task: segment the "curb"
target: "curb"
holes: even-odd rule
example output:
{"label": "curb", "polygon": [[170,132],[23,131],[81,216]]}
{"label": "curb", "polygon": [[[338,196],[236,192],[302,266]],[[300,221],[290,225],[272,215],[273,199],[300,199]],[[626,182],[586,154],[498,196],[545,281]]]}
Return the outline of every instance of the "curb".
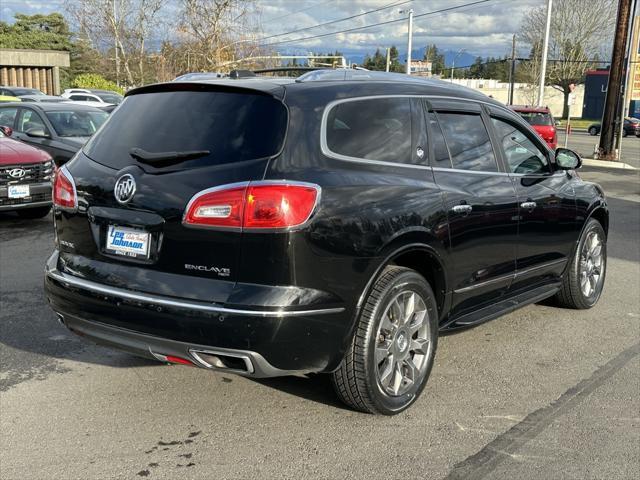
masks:
{"label": "curb", "polygon": [[608,168],[616,169],[639,170],[633,166],[623,162],[615,161],[610,161],[587,159],[583,159],[582,163],[586,166]]}

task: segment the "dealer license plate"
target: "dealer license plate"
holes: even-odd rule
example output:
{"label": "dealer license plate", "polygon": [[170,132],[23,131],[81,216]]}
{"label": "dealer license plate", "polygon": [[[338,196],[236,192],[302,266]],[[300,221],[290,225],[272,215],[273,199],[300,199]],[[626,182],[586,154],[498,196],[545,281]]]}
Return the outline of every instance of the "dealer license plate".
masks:
{"label": "dealer license plate", "polygon": [[12,199],[22,198],[30,196],[30,190],[29,185],[10,185],[8,188],[8,198],[14,198]]}
{"label": "dealer license plate", "polygon": [[136,258],[148,258],[149,254],[149,242],[150,234],[144,231],[110,225],[108,231],[106,242],[106,249],[109,253]]}

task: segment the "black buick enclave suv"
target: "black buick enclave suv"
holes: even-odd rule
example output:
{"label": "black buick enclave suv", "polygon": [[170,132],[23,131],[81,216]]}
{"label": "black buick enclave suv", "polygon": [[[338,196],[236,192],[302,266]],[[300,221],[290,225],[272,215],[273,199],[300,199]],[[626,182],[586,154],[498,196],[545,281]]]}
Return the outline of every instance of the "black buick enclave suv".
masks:
{"label": "black buick enclave suv", "polygon": [[310,72],[296,79],[257,77],[150,85],[133,90],[88,144],[57,175],[54,188],[56,248],[46,267],[46,290],[51,306],[70,330],[97,342],[151,358],[258,377],[331,371],[338,396],[352,407],[369,413],[396,414],[411,405],[423,390],[433,364],[439,330],[474,325],[554,295],[561,307],[592,308],[601,294],[605,276],[608,212],[602,188],[579,178],[580,157],[565,148],[552,152],[520,116],[482,94],[446,83],[396,75],[344,69]]}

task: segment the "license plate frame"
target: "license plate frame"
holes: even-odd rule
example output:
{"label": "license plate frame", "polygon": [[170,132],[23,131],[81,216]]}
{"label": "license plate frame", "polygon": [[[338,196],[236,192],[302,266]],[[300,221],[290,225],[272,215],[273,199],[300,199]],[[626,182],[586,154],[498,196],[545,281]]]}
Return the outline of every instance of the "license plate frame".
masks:
{"label": "license plate frame", "polygon": [[8,194],[8,198],[13,199],[20,199],[25,198],[31,196],[29,184],[25,184],[23,185],[9,185],[7,193]]}
{"label": "license plate frame", "polygon": [[105,243],[105,250],[108,254],[137,259],[148,260],[150,256],[151,233],[144,230],[116,225],[108,225]]}

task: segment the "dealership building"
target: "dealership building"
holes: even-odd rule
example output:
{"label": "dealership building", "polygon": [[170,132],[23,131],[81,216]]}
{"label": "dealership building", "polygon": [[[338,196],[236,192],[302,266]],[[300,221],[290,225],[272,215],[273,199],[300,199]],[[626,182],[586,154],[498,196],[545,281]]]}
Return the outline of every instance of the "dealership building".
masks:
{"label": "dealership building", "polygon": [[0,50],[0,85],[33,88],[38,89],[49,95],[57,95],[61,94],[60,81],[60,68],[70,67],[70,57],[67,51],[43,50],[15,49],[4,49]]}

